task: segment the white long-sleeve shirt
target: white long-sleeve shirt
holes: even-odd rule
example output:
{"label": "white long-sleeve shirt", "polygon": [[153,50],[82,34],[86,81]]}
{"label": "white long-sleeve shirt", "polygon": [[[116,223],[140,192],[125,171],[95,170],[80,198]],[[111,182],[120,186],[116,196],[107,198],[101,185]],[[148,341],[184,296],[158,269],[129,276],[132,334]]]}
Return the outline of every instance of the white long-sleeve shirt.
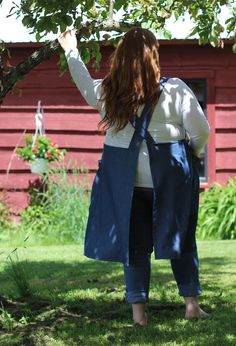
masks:
{"label": "white long-sleeve shirt", "polygon": [[[185,138],[185,131],[187,131],[190,137],[190,141],[194,154],[198,156],[208,139],[210,128],[205,116],[195,96],[191,90],[181,79],[175,78],[169,78],[154,109],[148,129],[149,132],[156,142],[163,143],[177,141]],[[76,85],[89,105],[97,109],[103,119],[105,112],[104,108],[100,101],[101,90],[102,86],[102,79],[93,79],[82,60],[77,49],[72,50],[68,49],[65,53],[71,75]],[[135,186],[146,187],[153,187],[150,168],[148,149],[145,141],[143,141],[140,148],[136,175]],[[118,147],[128,148],[134,131],[134,129],[129,122],[125,128],[116,134],[112,134],[113,127],[106,131],[105,144]],[[142,113],[143,106],[138,110],[138,115]]]}

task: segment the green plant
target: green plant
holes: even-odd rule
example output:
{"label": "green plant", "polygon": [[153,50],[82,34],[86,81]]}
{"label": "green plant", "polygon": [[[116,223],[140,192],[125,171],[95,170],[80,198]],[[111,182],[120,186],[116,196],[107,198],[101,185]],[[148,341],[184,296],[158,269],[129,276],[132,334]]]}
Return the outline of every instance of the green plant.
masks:
{"label": "green plant", "polygon": [[29,316],[25,316],[23,315],[19,320],[20,323],[24,325],[27,325],[29,323],[30,317]]}
{"label": "green plant", "polygon": [[226,186],[222,186],[218,184],[216,184],[211,188],[207,191],[201,193],[200,198],[200,202],[198,224],[198,237],[201,239],[236,239],[236,177],[229,180]]}
{"label": "green plant", "polygon": [[1,229],[7,228],[9,227],[11,222],[10,217],[10,213],[9,209],[7,205],[7,197],[5,191],[0,191],[0,225]]}
{"label": "green plant", "polygon": [[21,211],[20,216],[21,214],[21,229],[23,232],[27,232],[32,236],[38,240],[42,239],[43,238],[48,234],[50,226],[50,216],[47,212],[44,205],[32,205]]}
{"label": "green plant", "polygon": [[6,311],[2,303],[1,302],[0,315],[0,321],[3,329],[7,329],[5,330],[10,331],[14,328],[15,322],[14,318],[12,318],[11,314]]}
{"label": "green plant", "polygon": [[49,184],[47,195],[48,196],[47,209],[50,216],[51,226],[52,229],[56,230],[58,239],[62,243],[66,241],[79,243],[83,242],[88,215],[89,199],[89,194],[86,188],[82,183],[78,183],[80,177],[80,173],[74,171],[73,177],[69,180],[66,172],[55,184]]}
{"label": "green plant", "polygon": [[70,175],[62,168],[55,177],[55,175],[48,175],[47,188],[43,190],[39,184],[32,189],[33,198],[29,199],[34,203],[21,212],[21,232],[29,234],[30,241],[37,241],[37,243],[46,244],[79,243],[83,242],[87,219],[89,203],[89,192],[84,184],[81,183],[81,177],[80,170],[75,170]]}
{"label": "green plant", "polygon": [[[8,256],[10,262],[9,262],[7,270],[8,272],[8,276],[11,278],[15,285],[19,295],[23,298],[28,298],[32,296],[32,294],[28,279],[24,268],[24,262],[20,262],[19,259],[17,252],[17,249],[14,249],[12,253]],[[12,257],[15,255],[15,258]]]}
{"label": "green plant", "polygon": [[17,153],[19,157],[23,159],[24,161],[31,162],[37,159],[42,158],[47,160],[48,162],[57,161],[61,160],[64,156],[65,152],[65,150],[59,149],[56,143],[55,145],[50,138],[46,136],[40,136],[42,135],[37,136],[37,140],[34,144],[34,136],[25,135],[25,145],[24,147],[20,147],[17,149]]}
{"label": "green plant", "polygon": [[[28,201],[30,206],[39,205],[43,205],[45,201],[46,195],[45,197],[45,193],[47,189],[48,178],[49,178],[48,174],[44,174],[42,177],[32,180],[34,181],[29,181],[28,190]],[[51,172],[51,171],[52,170],[48,171]]]}

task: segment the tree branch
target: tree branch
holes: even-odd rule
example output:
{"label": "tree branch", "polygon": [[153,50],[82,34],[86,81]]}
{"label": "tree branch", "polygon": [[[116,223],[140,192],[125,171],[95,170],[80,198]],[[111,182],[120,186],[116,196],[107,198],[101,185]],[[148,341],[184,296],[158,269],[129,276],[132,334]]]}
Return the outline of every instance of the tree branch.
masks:
{"label": "tree branch", "polygon": [[[16,82],[33,69],[43,61],[58,53],[62,49],[57,39],[45,45],[38,50],[34,52],[23,61],[11,69],[7,75],[3,76],[0,75],[0,83],[2,86],[0,93],[0,105],[7,94],[14,86]],[[112,26],[108,27],[101,23],[96,22],[98,21],[93,21],[82,26],[78,31],[76,36],[79,41],[83,37],[89,37],[94,30],[99,31],[110,31],[125,32],[135,25],[134,24],[115,22],[112,23]]]}
{"label": "tree branch", "polygon": [[109,17],[107,22],[107,26],[109,27],[113,25],[113,0],[110,0],[109,7]]}

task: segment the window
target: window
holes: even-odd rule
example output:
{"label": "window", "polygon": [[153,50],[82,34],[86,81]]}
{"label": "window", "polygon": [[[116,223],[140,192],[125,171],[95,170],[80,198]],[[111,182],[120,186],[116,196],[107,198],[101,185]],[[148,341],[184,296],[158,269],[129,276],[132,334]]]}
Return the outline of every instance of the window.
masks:
{"label": "window", "polygon": [[[206,116],[207,94],[206,89],[207,91],[206,79],[188,79],[182,78],[182,79],[190,88],[194,93],[197,99],[205,114]],[[202,151],[203,158],[201,160],[199,168],[200,170],[200,178],[202,182],[206,182],[207,180],[208,175],[207,162],[207,147],[205,147]]]}

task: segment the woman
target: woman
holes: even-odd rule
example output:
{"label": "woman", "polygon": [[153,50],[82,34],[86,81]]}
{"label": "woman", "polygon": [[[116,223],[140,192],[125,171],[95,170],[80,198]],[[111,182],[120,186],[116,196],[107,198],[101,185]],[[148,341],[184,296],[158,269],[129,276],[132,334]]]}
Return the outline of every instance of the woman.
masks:
{"label": "woman", "polygon": [[[154,35],[148,30],[140,28],[133,28],[124,35],[114,53],[111,60],[110,70],[104,80],[93,80],[79,55],[75,31],[68,31],[60,35],[59,41],[65,52],[72,78],[86,101],[101,113],[100,125],[107,130],[102,158],[93,184],[85,244],[85,256],[100,260],[123,262],[126,287],[126,301],[132,305],[133,319],[136,324],[143,326],[147,324],[146,305],[149,293],[150,271],[150,257],[154,247],[155,259],[165,258],[170,259],[174,276],[178,286],[180,296],[184,297],[186,308],[185,319],[208,316],[199,306],[197,297],[201,292],[199,280],[197,249],[195,235],[198,207],[199,179],[196,169],[195,163],[209,136],[209,125],[194,95],[184,82],[177,78],[160,78],[160,73],[158,49],[159,45]],[[189,144],[185,139],[187,131]]]}

